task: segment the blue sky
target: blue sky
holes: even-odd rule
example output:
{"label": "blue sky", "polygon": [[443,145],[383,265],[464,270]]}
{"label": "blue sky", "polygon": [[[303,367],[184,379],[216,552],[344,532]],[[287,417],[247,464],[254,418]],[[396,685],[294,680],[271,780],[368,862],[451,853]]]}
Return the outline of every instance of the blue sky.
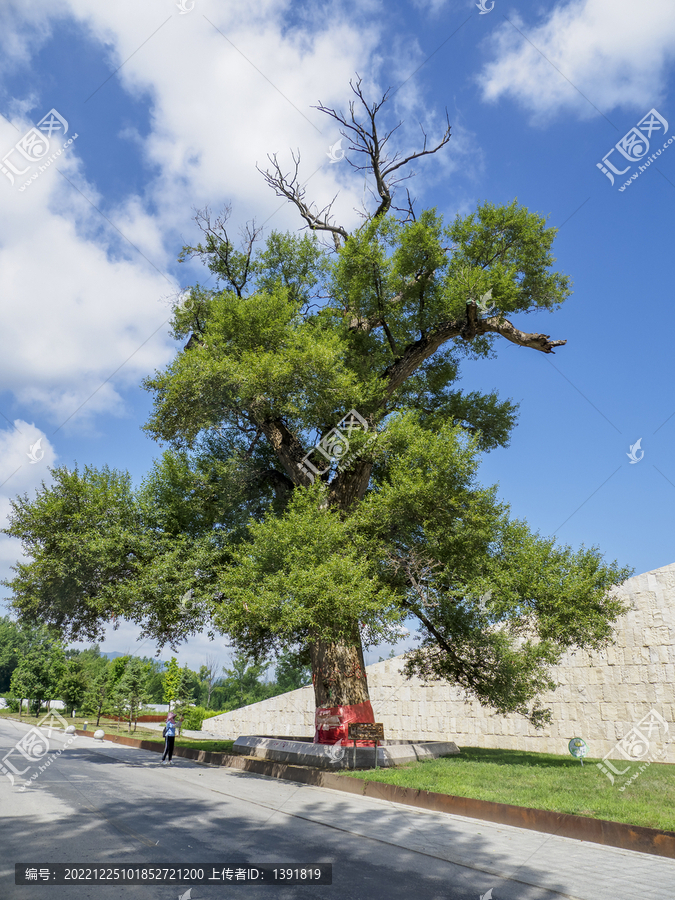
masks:
{"label": "blue sky", "polygon": [[[181,244],[196,239],[192,208],[232,203],[234,231],[250,218],[278,229],[298,229],[298,217],[267,188],[255,167],[274,151],[290,163],[290,149],[300,149],[308,193],[321,206],[339,190],[336,216],[347,228],[355,224],[365,184],[344,161],[332,165],[326,151],[340,137],[333,123],[312,106],[347,107],[350,79],[358,71],[373,98],[391,86],[390,122],[401,120],[400,149],[418,146],[420,122],[432,139],[441,134],[446,106],[454,135],[443,152],[419,164],[411,190],[420,208],[434,205],[447,219],[470,212],[479,201],[520,202],[561,228],[554,247],[558,268],[572,277],[575,292],[559,312],[513,318],[519,328],[569,341],[553,357],[500,342],[497,360],[464,364],[462,388],[493,391],[520,402],[520,418],[510,447],[485,456],[481,474],[531,527],[571,545],[598,545],[607,557],[642,572],[673,562],[675,399],[670,331],[673,276],[672,215],[675,204],[675,144],[662,148],[675,133],[675,105],[672,101],[675,7],[664,0],[637,7],[622,0],[514,4],[499,0],[483,14],[475,2],[420,0],[415,3],[331,3],[321,7],[292,2],[189,0],[157,0],[103,4],[88,0],[5,0],[0,10],[0,157],[26,174],[11,180],[0,171],[0,310],[3,334],[0,380],[0,519],[6,516],[10,496],[35,490],[53,463],[119,467],[140,480],[161,449],[141,432],[151,399],[138,385],[144,376],[167,363],[178,349],[166,332],[171,298],[205,274],[198,264],[177,264]],[[32,182],[39,166],[12,148],[53,109],[59,114],[45,159],[73,140]],[[196,668],[208,652],[228,658],[224,645],[196,636],[178,656]],[[108,650],[137,650],[135,628],[125,623],[101,645]],[[4,577],[21,553],[17,542],[0,539],[0,568]],[[620,142],[654,109],[657,114],[634,141]],[[613,185],[597,166],[607,156],[618,173]],[[661,152],[622,192],[619,188],[660,148]],[[33,465],[28,453],[39,438],[45,455]],[[639,463],[627,455],[640,438]]]}

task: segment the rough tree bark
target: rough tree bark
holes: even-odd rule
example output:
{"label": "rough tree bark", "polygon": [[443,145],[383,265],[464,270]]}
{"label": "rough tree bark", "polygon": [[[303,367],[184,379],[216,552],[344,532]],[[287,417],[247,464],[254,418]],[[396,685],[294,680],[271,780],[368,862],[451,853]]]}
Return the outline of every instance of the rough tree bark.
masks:
{"label": "rough tree bark", "polygon": [[[357,622],[355,623],[352,644],[331,642],[316,638],[310,647],[310,654],[316,707],[354,706],[370,702],[361,638]],[[353,504],[360,501],[366,493],[372,469],[372,462],[359,461],[346,472],[341,472],[332,483],[329,495],[329,505],[337,507],[346,513]],[[360,709],[359,714],[360,721],[374,721],[371,710]]]}
{"label": "rough tree bark", "polygon": [[354,635],[355,644],[350,646],[343,643],[328,642],[316,636],[310,647],[310,653],[316,708],[363,704],[369,701],[369,696],[362,648],[358,628]]}

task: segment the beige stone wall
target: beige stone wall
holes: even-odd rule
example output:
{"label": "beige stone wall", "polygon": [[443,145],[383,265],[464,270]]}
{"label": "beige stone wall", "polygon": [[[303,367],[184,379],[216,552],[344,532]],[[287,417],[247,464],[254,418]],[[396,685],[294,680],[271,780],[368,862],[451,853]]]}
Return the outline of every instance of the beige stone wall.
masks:
{"label": "beige stone wall", "polygon": [[202,728],[208,732],[230,739],[235,739],[241,735],[254,735],[312,737],[314,733],[314,715],[315,705],[312,685],[205,720]]}
{"label": "beige stone wall", "polygon": [[[633,607],[617,624],[615,644],[600,653],[578,652],[566,655],[552,673],[558,689],[542,698],[552,710],[552,725],[538,732],[520,716],[499,717],[475,701],[466,701],[460,689],[441,683],[424,684],[416,679],[408,681],[400,675],[402,657],[367,666],[368,683],[376,720],[384,723],[386,737],[393,739],[428,740],[453,740],[459,745],[566,753],[568,740],[576,736],[586,739],[593,757],[603,756],[653,707],[670,725],[670,745],[664,760],[675,763],[675,564],[629,579],[620,590]],[[241,734],[312,735],[314,714],[313,689],[308,687],[208,720],[207,730],[233,739]]]}

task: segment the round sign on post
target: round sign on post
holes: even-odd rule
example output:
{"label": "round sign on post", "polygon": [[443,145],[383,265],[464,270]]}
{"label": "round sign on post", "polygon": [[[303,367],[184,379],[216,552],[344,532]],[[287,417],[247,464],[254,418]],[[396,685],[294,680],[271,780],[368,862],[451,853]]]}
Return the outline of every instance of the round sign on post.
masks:
{"label": "round sign on post", "polygon": [[583,758],[588,754],[588,747],[583,739],[576,737],[569,741],[568,748],[571,755],[580,760],[582,767],[583,765]]}

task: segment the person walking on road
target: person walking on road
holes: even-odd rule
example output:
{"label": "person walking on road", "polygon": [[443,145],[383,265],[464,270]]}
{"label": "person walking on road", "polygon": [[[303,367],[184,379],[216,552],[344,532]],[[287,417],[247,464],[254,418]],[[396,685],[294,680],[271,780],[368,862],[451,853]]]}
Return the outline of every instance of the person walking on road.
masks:
{"label": "person walking on road", "polygon": [[172,765],[172,758],[174,747],[176,732],[175,713],[169,712],[167,717],[167,721],[163,733],[165,740],[165,748],[161,763],[164,763],[168,754],[168,765]]}

